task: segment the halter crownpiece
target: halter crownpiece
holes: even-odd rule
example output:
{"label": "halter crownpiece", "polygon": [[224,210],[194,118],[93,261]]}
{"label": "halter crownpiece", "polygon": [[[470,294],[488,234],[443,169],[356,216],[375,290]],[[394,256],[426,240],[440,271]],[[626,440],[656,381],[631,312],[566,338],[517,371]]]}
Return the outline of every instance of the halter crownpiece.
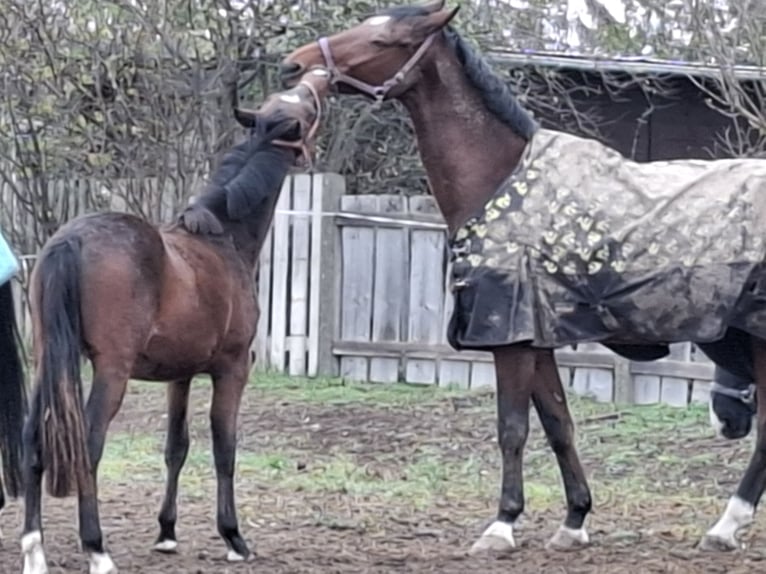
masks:
{"label": "halter crownpiece", "polygon": [[343,73],[339,71],[333,58],[327,37],[320,37],[317,41],[324,59],[326,67],[330,73],[332,83],[344,83],[380,101],[384,100],[390,91],[404,80],[406,76],[419,62],[435,39],[438,32],[434,32],[428,36],[418,49],[402,66],[396,74],[379,85],[373,85]]}

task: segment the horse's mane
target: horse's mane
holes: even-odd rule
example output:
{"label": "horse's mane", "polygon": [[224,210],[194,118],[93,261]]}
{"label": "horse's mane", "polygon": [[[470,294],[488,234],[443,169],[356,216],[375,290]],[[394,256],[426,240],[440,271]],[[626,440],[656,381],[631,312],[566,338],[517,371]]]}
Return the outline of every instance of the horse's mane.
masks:
{"label": "horse's mane", "polygon": [[205,190],[194,203],[179,215],[178,222],[190,232],[200,234],[222,234],[224,222],[236,222],[244,220],[257,213],[264,201],[278,194],[294,158],[294,151],[273,144],[273,140],[283,137],[286,131],[292,127],[291,121],[268,121],[272,129],[257,127],[248,139],[236,145],[224,156]]}
{"label": "horse's mane", "polygon": [[[449,25],[443,32],[448,45],[455,53],[465,72],[467,78],[473,87],[477,90],[488,109],[522,138],[529,140],[539,127],[529,112],[523,108],[507,84],[502,78],[495,73],[484,57],[478,52]],[[395,6],[382,13],[398,20],[412,17],[428,15],[428,10],[421,6]]]}

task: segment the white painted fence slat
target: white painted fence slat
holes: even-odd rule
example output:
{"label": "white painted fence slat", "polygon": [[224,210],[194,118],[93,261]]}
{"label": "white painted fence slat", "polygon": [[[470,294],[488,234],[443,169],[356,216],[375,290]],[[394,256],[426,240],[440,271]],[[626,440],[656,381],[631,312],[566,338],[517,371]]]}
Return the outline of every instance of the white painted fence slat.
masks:
{"label": "white painted fence slat", "polygon": [[[270,367],[282,371],[285,367],[285,359],[287,328],[287,300],[289,276],[289,216],[276,212],[273,223],[273,256],[272,260],[273,276],[273,283],[271,317],[271,332]],[[292,179],[288,178],[285,182],[275,208],[278,212],[288,210],[291,204]]]}
{"label": "white painted fence slat", "polygon": [[[297,216],[291,223],[292,230],[290,292],[290,321],[289,330],[290,336],[288,373],[294,376],[306,374],[306,361],[308,322],[310,225],[310,220],[303,216]],[[308,212],[311,207],[311,176],[307,174],[296,174],[293,180],[293,198],[292,207],[295,211]]]}
{"label": "white painted fence slat", "polygon": [[253,367],[257,370],[265,370],[268,366],[270,358],[269,353],[271,318],[271,285],[273,238],[273,232],[271,228],[265,238],[259,258],[258,267],[257,294],[260,314],[253,345],[253,350],[255,354],[255,363]]}

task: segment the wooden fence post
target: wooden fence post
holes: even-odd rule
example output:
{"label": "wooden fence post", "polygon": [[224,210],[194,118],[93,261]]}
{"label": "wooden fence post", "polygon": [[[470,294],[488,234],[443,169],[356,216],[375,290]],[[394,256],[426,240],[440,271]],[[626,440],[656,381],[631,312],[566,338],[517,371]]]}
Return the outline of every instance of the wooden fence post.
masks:
{"label": "wooden fence post", "polygon": [[333,353],[333,345],[338,336],[338,325],[341,267],[340,254],[340,232],[331,214],[338,211],[341,197],[345,194],[345,180],[341,175],[333,173],[313,175],[312,204],[310,287],[307,376],[338,376],[338,361]]}
{"label": "wooden fence post", "polygon": [[630,360],[615,354],[614,363],[614,402],[618,404],[632,404],[635,399],[635,394],[633,384],[633,376],[631,372],[631,364]]}

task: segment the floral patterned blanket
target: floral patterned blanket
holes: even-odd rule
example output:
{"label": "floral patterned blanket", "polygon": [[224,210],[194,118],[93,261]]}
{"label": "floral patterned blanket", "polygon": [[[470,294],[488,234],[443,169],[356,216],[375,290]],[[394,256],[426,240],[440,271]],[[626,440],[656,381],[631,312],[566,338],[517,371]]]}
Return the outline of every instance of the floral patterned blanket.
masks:
{"label": "floral patterned blanket", "polygon": [[663,344],[682,341],[710,342],[721,338],[730,326],[766,338],[766,241],[766,159],[688,160],[636,163],[597,141],[548,130],[539,130],[531,141],[520,164],[479,213],[455,233],[450,242],[453,260],[452,287],[456,303],[448,335],[454,348],[483,348],[526,341],[536,346],[552,348],[587,341],[610,341],[622,344]]}

